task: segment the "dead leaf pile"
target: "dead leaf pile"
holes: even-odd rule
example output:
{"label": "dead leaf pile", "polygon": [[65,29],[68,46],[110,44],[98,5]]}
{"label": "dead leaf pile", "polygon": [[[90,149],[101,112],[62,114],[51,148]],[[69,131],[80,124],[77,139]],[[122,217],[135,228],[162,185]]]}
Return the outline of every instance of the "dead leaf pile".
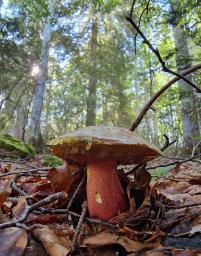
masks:
{"label": "dead leaf pile", "polygon": [[[123,177],[123,173],[120,174],[122,183],[130,202],[130,208],[128,212],[120,214],[109,222],[90,218],[88,212],[78,233],[77,226],[81,211],[82,204],[86,199],[85,183],[76,191],[84,175],[84,170],[79,170],[78,166],[72,165],[47,169],[43,168],[39,161],[30,163],[29,166],[12,161],[0,169],[0,246],[0,256],[23,255],[27,256],[41,255],[59,256],[72,255],[128,255],[132,256],[145,255],[159,256],[164,255],[201,255],[201,165],[193,163],[182,164],[172,169],[167,176],[159,179],[150,186],[150,175],[143,169],[143,179],[138,172],[134,180]],[[72,250],[72,244],[76,234],[78,234],[76,247]],[[69,211],[66,210],[71,199],[72,201]],[[63,196],[62,192],[68,193],[67,199]],[[5,177],[5,173],[10,174]]]}

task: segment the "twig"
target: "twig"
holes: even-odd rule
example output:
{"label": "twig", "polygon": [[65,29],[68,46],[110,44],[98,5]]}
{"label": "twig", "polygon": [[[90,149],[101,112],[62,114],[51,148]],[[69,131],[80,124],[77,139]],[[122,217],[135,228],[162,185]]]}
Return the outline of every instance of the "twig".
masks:
{"label": "twig", "polygon": [[83,222],[84,222],[86,214],[88,208],[87,205],[87,201],[84,201],[82,205],[82,210],[77,226],[74,234],[72,243],[71,248],[67,255],[71,255],[72,252],[77,248],[77,244],[79,239],[80,234]]}
{"label": "twig", "polygon": [[[80,214],[70,211],[69,211],[66,209],[54,209],[52,208],[48,209],[40,207],[41,208],[37,209],[41,213],[46,214],[44,213],[61,214],[69,214],[75,217],[80,218]],[[119,227],[118,224],[115,224],[110,222],[104,221],[100,219],[97,219],[86,217],[86,221],[90,223],[92,223],[106,226],[114,229]]]}
{"label": "twig", "polygon": [[[125,175],[127,176],[132,174],[140,168],[141,169],[146,168],[146,164],[142,163],[144,164],[139,164],[135,166],[132,170],[128,171]],[[176,142],[176,140],[175,140],[171,142],[169,142],[169,140],[168,136],[164,134],[163,136],[164,136],[166,140],[164,145],[161,149],[161,151],[163,151],[170,146]]]}
{"label": "twig", "polygon": [[0,229],[11,227],[15,227],[18,224],[24,221],[28,217],[29,213],[35,209],[36,209],[42,206],[50,203],[54,201],[62,198],[66,198],[67,196],[68,195],[64,192],[59,192],[57,193],[56,193],[47,197],[32,205],[26,205],[23,215],[18,219],[13,221],[8,222],[0,224]]}
{"label": "twig", "polygon": [[138,164],[133,168],[131,168],[133,169],[125,173],[126,176],[130,175],[134,173],[136,173],[134,172],[138,170],[141,169],[139,170],[145,169],[146,165],[147,164],[141,163],[143,164]]}
{"label": "twig", "polygon": [[192,214],[185,216],[173,221],[173,222],[166,224],[165,224],[161,226],[160,227],[161,230],[166,229],[176,224],[181,221],[182,221],[186,219],[196,217],[200,215],[200,213],[194,213],[196,214]]}
{"label": "twig", "polygon": [[0,104],[0,111],[2,107],[4,102],[8,100],[9,99],[11,94],[12,94],[12,92],[21,80],[22,79],[18,79],[13,85],[6,97],[3,99],[2,100]]}
{"label": "twig", "polygon": [[16,181],[14,179],[11,183],[11,188],[21,196],[21,195],[25,197],[27,200],[27,198],[30,199],[31,198],[30,195],[29,195],[16,185]]}
{"label": "twig", "polygon": [[164,204],[161,202],[157,200],[156,203],[156,205],[160,206],[159,207],[164,209],[165,207],[166,209],[166,211],[170,209],[178,209],[187,208],[201,206],[201,202],[197,203],[188,204],[184,205],[168,205]]}
{"label": "twig", "polygon": [[159,61],[163,69],[163,71],[174,75],[178,78],[182,79],[193,87],[197,92],[201,93],[201,89],[196,86],[193,82],[185,78],[183,75],[176,72],[172,70],[167,67],[165,62],[162,58],[158,49],[153,46],[152,44],[146,37],[139,27],[135,22],[132,17],[132,13],[133,11],[131,9],[130,14],[130,15],[126,17],[127,21],[130,22],[130,23],[141,37],[144,41],[144,42],[154,54],[155,54]]}
{"label": "twig", "polygon": [[[139,19],[138,26],[139,28],[141,24],[141,20],[144,13],[146,11],[148,15],[148,13],[150,0],[148,0],[147,4],[146,5],[146,6],[141,13]],[[134,40],[135,50],[135,55],[136,53],[136,42],[138,33],[136,33],[135,36]],[[133,11],[133,10],[131,7],[130,16],[131,18]]]}
{"label": "twig", "polygon": [[69,211],[69,210],[72,205],[72,204],[74,201],[82,185],[84,184],[85,180],[85,174],[84,176],[76,189],[67,206],[66,210]]}
{"label": "twig", "polygon": [[193,157],[197,148],[201,143],[201,141],[199,141],[194,147],[192,151],[192,155],[191,156]]}
{"label": "twig", "polygon": [[47,171],[51,168],[49,167],[42,167],[40,168],[27,170],[25,171],[17,171],[1,174],[0,173],[0,178],[11,175],[16,174],[21,174],[21,175],[30,173],[34,172],[43,171]]}
{"label": "twig", "polygon": [[39,167],[34,165],[30,163],[25,160],[20,160],[6,159],[2,159],[1,157],[0,162],[5,162],[18,164],[28,166],[29,167],[38,169]]}
{"label": "twig", "polygon": [[18,223],[17,222],[16,227],[21,228],[26,231],[29,232],[33,231],[33,229],[38,228],[42,228],[45,226],[41,224],[34,224],[30,226],[25,225],[27,224],[22,223]]}
{"label": "twig", "polygon": [[165,167],[173,165],[178,165],[182,163],[189,162],[187,161],[192,161],[192,160],[201,156],[201,154],[198,154],[198,155],[184,159],[180,160],[176,160],[173,162],[168,163],[155,166],[147,167],[146,166],[146,170],[156,169],[160,167]]}
{"label": "twig", "polygon": [[[161,95],[162,94],[172,85],[176,82],[182,78],[178,77],[175,77],[162,87],[148,102],[144,107],[141,112],[133,123],[131,127],[130,126],[130,131],[134,131],[138,126],[141,122],[143,118],[146,114],[147,112],[153,104]],[[199,69],[201,69],[201,64],[197,64],[181,72],[180,74],[183,76],[189,75],[191,73]]]}
{"label": "twig", "polygon": [[130,13],[129,17],[130,16],[131,18],[133,13],[134,7],[136,0],[133,0],[131,7]]}
{"label": "twig", "polygon": [[162,135],[165,137],[165,143],[161,149],[161,151],[163,151],[176,142],[178,140],[174,140],[171,142],[169,141],[169,137],[165,134]]}

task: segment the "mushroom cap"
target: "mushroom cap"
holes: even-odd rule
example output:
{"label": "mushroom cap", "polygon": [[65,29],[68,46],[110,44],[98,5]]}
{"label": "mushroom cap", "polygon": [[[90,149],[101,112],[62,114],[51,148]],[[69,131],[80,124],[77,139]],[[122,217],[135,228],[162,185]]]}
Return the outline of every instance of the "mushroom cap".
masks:
{"label": "mushroom cap", "polygon": [[115,127],[111,126],[89,126],[81,129],[70,132],[63,136],[51,140],[48,144],[54,154],[66,160],[71,159],[81,163],[89,161],[93,161],[93,159],[101,159],[105,158],[110,159],[115,159],[118,164],[131,164],[144,163],[149,161],[161,155],[163,153],[158,148],[141,137],[139,135],[124,128]]}

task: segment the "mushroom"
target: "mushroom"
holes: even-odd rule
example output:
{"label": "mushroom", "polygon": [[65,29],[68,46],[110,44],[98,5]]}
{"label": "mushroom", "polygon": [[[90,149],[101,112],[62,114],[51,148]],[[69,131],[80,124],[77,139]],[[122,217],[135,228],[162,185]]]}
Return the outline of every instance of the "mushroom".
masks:
{"label": "mushroom", "polygon": [[128,199],[123,190],[120,183],[117,170],[117,164],[131,164],[144,163],[155,158],[161,154],[161,152],[156,146],[152,145],[135,133],[123,128],[108,126],[101,126],[99,127],[91,126],[68,133],[64,136],[51,140],[49,144],[53,153],[67,161],[70,159],[78,162],[87,166],[87,196],[89,212],[91,217],[96,217],[104,220],[108,220],[129,209],[129,204]]}

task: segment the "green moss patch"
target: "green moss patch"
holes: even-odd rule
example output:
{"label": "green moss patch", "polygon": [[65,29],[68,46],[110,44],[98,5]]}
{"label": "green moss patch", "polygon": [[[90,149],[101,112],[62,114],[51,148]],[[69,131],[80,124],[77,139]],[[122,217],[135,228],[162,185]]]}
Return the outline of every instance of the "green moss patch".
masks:
{"label": "green moss patch", "polygon": [[4,135],[0,135],[0,145],[1,155],[6,156],[13,156],[25,158],[30,158],[34,156],[35,152],[34,147],[33,149],[32,145],[24,143],[18,139],[7,134],[2,134]]}
{"label": "green moss patch", "polygon": [[46,166],[53,167],[59,166],[63,164],[63,160],[60,158],[56,156],[48,154],[47,154],[43,156],[43,160],[42,165]]}

